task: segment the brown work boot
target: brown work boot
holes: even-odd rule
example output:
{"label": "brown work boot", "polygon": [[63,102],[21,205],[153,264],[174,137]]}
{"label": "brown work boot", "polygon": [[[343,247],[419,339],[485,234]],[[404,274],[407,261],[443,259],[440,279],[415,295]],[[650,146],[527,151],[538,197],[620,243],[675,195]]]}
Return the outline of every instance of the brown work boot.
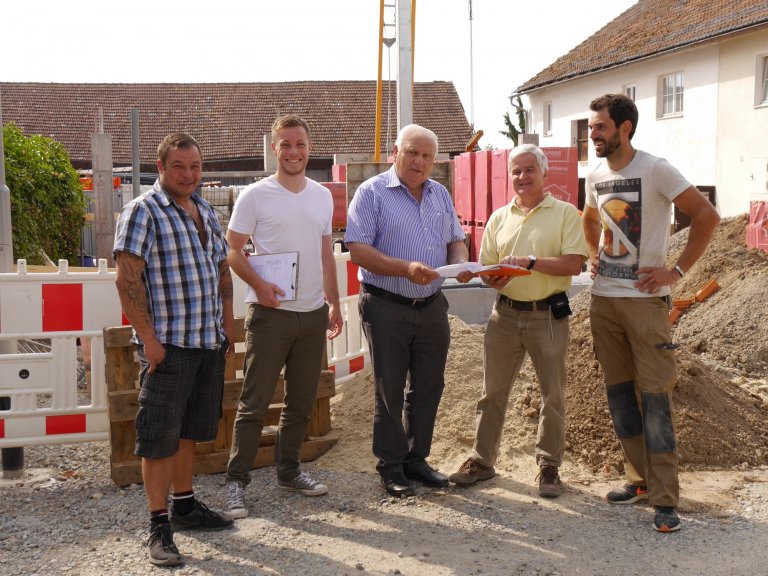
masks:
{"label": "brown work boot", "polygon": [[542,465],[536,479],[538,486],[539,495],[548,498],[555,498],[559,496],[563,493],[563,486],[559,476],[558,468],[551,465]]}
{"label": "brown work boot", "polygon": [[493,478],[496,474],[495,470],[493,466],[487,466],[480,464],[475,458],[470,457],[461,465],[458,471],[450,475],[449,480],[454,483],[463,486],[468,486],[473,484],[478,481],[487,480]]}

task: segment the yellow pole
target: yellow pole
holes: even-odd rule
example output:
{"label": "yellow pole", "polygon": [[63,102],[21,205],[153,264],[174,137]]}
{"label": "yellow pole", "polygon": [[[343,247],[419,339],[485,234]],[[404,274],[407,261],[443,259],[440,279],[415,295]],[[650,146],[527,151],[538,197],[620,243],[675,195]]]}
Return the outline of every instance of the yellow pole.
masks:
{"label": "yellow pole", "polygon": [[382,70],[383,48],[384,20],[384,4],[385,0],[380,0],[380,15],[378,45],[378,71],[377,80],[375,132],[375,144],[374,159],[376,163],[380,163],[381,151],[381,132],[382,110]]}

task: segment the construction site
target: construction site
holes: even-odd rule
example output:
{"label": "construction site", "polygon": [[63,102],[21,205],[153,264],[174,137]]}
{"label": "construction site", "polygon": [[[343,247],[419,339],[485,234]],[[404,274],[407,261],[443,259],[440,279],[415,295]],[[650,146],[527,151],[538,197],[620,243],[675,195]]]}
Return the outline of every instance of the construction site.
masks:
{"label": "construction site", "polygon": [[[471,259],[476,262],[489,215],[515,199],[508,171],[509,149],[479,149],[481,133],[467,119],[452,83],[413,83],[411,14],[398,3],[398,42],[406,45],[394,82],[383,79],[382,56],[395,42],[382,0],[379,27],[379,77],[375,83],[321,82],[155,85],[139,100],[137,85],[4,83],[0,88],[15,122],[42,133],[63,127],[58,115],[51,124],[32,102],[62,99],[64,109],[93,99],[100,107],[90,149],[82,143],[86,129],[77,124],[71,143],[87,202],[79,262],[58,261],[39,266],[12,259],[10,200],[3,170],[0,174],[0,434],[3,474],[0,480],[0,567],[9,576],[48,575],[156,574],[159,569],[146,562],[147,513],[140,458],[134,455],[139,389],[139,361],[115,286],[113,251],[116,213],[149,185],[157,133],[167,129],[136,102],[171,109],[217,107],[216,122],[199,129],[215,151],[197,193],[214,207],[224,230],[244,184],[274,174],[277,160],[269,147],[268,122],[277,110],[314,114],[312,121],[334,135],[321,144],[307,174],[321,182],[332,195],[334,252],[344,326],[339,338],[328,342],[311,419],[301,449],[302,465],[330,489],[321,499],[279,491],[274,469],[277,426],[285,402],[283,374],[276,384],[247,496],[251,513],[224,532],[177,534],[186,563],[166,570],[181,575],[515,575],[536,576],[673,574],[677,576],[767,574],[762,552],[768,545],[768,162],[762,134],[768,102],[768,9],[757,6],[734,24],[725,4],[679,27],[700,32],[693,40],[665,36],[652,54],[635,40],[625,40],[623,26],[687,18],[658,0],[644,0],[518,88],[508,98],[520,116],[515,141],[540,144],[549,162],[546,192],[583,210],[586,176],[597,160],[586,136],[585,97],[619,87],[641,109],[641,146],[674,156],[722,218],[703,256],[673,287],[669,320],[679,375],[671,396],[680,466],[680,515],[685,529],[665,536],[652,531],[653,506],[612,506],[605,493],[624,482],[624,457],[611,419],[603,375],[595,354],[589,316],[591,278],[586,270],[573,278],[568,356],[566,452],[560,472],[565,491],[557,500],[539,498],[535,455],[541,396],[533,364],[527,358],[510,394],[495,477],[473,487],[415,488],[416,496],[394,499],[382,490],[373,452],[374,380],[358,306],[361,280],[343,241],[349,204],[361,183],[392,166],[391,139],[403,124],[434,122],[443,144],[431,177],[449,189]],[[487,319],[497,294],[477,278],[466,285],[446,281],[451,341],[429,464],[447,475],[456,470],[474,448],[477,402],[484,388],[483,346]],[[215,510],[226,504],[226,470],[243,379],[245,282],[234,278],[236,345],[226,364],[222,412],[215,441],[197,444],[194,463],[195,492]],[[743,143],[727,132],[729,114],[719,108],[714,134],[697,133],[689,150],[677,150],[681,121],[711,128],[709,91],[748,111],[739,122]],[[214,135],[234,131],[226,115],[241,116],[255,90],[270,104],[251,125],[250,141],[226,148]],[[672,268],[689,240],[686,214],[673,212],[667,266]],[[695,99],[696,87],[689,84],[684,118],[682,88],[684,68],[703,85],[716,62],[724,82]],[[592,63],[595,46],[623,45],[626,62],[607,49]],[[384,87],[396,92],[398,118],[384,105]],[[356,91],[367,94],[363,112],[357,99],[345,97]],[[744,87],[727,74],[746,69]],[[272,107],[272,88],[288,95]],[[327,118],[314,103],[329,98]],[[132,95],[118,106],[114,91]]]}

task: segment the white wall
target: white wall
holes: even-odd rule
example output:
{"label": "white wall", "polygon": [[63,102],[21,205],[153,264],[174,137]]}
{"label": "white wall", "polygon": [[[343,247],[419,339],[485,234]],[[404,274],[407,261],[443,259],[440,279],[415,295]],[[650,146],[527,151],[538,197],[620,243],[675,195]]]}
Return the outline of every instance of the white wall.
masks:
{"label": "white wall", "polygon": [[[756,61],[758,57],[768,55],[768,29],[744,35],[721,43],[719,67],[721,80],[718,111],[717,172],[722,214],[727,216],[749,211],[749,201],[759,199],[768,200],[764,187],[765,166],[768,162],[768,105],[755,105],[755,82],[760,80],[756,77]],[[762,175],[758,171],[758,166],[762,166]]]}
{"label": "white wall", "polygon": [[[597,96],[611,92],[620,92],[625,84],[635,84],[639,119],[637,131],[633,139],[634,146],[667,159],[693,183],[699,185],[716,185],[717,86],[718,80],[718,46],[714,44],[675,53],[573,80],[529,94],[535,130],[540,133],[540,146],[574,146],[572,127],[576,120],[589,118],[589,102]],[[657,119],[657,77],[678,71],[684,72],[684,112],[681,117]],[[551,100],[554,120],[552,136],[543,136],[543,104]],[[579,167],[581,178],[598,162],[590,141],[588,163]]]}

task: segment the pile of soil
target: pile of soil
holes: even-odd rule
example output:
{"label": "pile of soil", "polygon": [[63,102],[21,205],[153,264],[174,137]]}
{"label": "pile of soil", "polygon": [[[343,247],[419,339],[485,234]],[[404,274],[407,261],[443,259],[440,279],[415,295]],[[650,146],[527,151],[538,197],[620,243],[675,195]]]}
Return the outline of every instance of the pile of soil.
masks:
{"label": "pile of soil", "polygon": [[[716,279],[721,288],[712,296],[689,307],[673,326],[673,338],[681,345],[678,351],[679,381],[673,395],[681,468],[690,470],[742,468],[768,464],[768,385],[765,380],[768,375],[768,289],[768,253],[745,248],[746,216],[722,220],[707,250],[693,269],[674,287],[673,300],[690,298],[711,279]],[[574,298],[569,354],[568,417],[566,459],[586,465],[593,471],[617,474],[623,470],[621,453],[608,413],[602,375],[593,353],[587,306],[589,296],[587,291]],[[430,461],[444,470],[454,470],[469,453],[474,439],[475,405],[481,393],[483,377],[482,358],[484,327],[466,324],[451,316],[452,341],[446,371],[446,386],[437,419]],[[376,462],[371,453],[373,383],[369,368],[342,386],[332,405],[333,427],[341,441],[323,463],[325,467],[370,472]],[[527,360],[511,392],[497,468],[510,471],[520,466],[520,456],[533,456],[540,397],[533,367]],[[687,230],[673,236],[669,261],[674,261],[686,242]]]}

